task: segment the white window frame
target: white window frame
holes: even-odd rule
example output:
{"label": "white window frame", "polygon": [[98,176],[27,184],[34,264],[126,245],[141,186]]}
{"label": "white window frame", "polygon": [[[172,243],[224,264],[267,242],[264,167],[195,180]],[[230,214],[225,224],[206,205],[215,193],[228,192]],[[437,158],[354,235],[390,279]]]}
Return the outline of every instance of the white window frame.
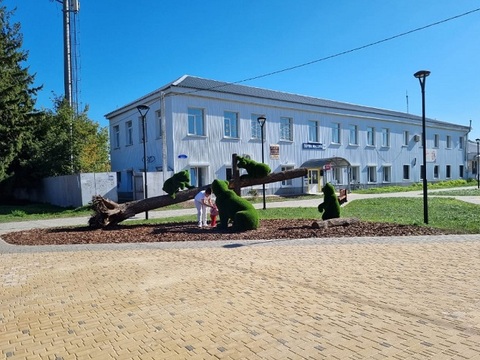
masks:
{"label": "white window frame", "polygon": [[464,138],[465,137],[461,136],[459,138],[459,149],[464,149]]}
{"label": "white window frame", "polygon": [[386,128],[382,128],[382,147],[390,147],[390,129]]}
{"label": "white window frame", "polygon": [[229,111],[224,111],[224,136],[225,138],[229,138],[238,139],[238,119],[239,117],[237,112]]}
{"label": "white window frame", "polygon": [[126,130],[126,146],[130,146],[133,145],[133,124],[131,120],[127,120],[125,124]]}
{"label": "white window frame", "polygon": [[403,180],[410,180],[410,165],[406,164],[404,164],[402,168],[402,176]]}
{"label": "white window frame", "polygon": [[447,149],[451,149],[452,148],[452,144],[451,137],[452,136],[448,135],[446,137],[446,147]]}
{"label": "white window frame", "polygon": [[391,181],[391,166],[389,165],[384,165],[382,168],[382,179],[383,183],[390,183]]}
{"label": "white window frame", "polygon": [[293,141],[293,119],[289,117],[280,117],[280,140],[285,141]]}
{"label": "white window frame", "polygon": [[252,114],[251,117],[251,139],[260,140],[261,140],[261,127],[258,121],[258,118],[262,116],[261,114]]}
{"label": "white window frame", "polygon": [[376,166],[372,165],[373,166],[367,166],[367,183],[377,183],[377,170]]}
{"label": "white window frame", "polygon": [[403,146],[408,146],[410,140],[409,138],[410,134],[409,136],[409,131],[404,131],[403,134]]}
{"label": "white window frame", "polygon": [[341,124],[337,122],[333,122],[335,123],[332,123],[332,135],[331,142],[334,144],[340,144],[341,142],[341,137],[340,139],[341,133]]}
{"label": "white window frame", "polygon": [[113,148],[116,149],[120,148],[120,126],[118,125],[114,125],[112,129],[113,135],[112,133],[113,143]]}
{"label": "white window frame", "polygon": [[[281,187],[292,187],[293,185],[293,179],[287,179],[281,181]],[[285,171],[294,169],[294,166],[292,165],[285,165],[281,166],[281,171],[283,172]]]}
{"label": "white window frame", "polygon": [[319,130],[320,126],[319,121],[313,120],[308,120],[308,142],[313,143],[319,143]]}
{"label": "white window frame", "polygon": [[366,137],[367,146],[375,146],[375,128],[373,127],[367,127],[366,135],[367,139]]}
{"label": "white window frame", "polygon": [[354,124],[350,124],[349,127],[349,145],[358,145],[358,126]]}
{"label": "white window frame", "polygon": [[433,178],[435,179],[439,179],[440,177],[440,170],[439,165],[434,165],[433,170]]}
{"label": "white window frame", "polygon": [[360,183],[360,167],[358,166],[352,166],[351,165],[350,170],[349,180],[351,184],[356,184]]}
{"label": "white window frame", "polygon": [[451,171],[451,165],[447,164],[445,169],[446,171],[446,173],[445,178],[447,179],[451,179],[452,176]]}
{"label": "white window frame", "polygon": [[189,107],[188,110],[188,118],[187,131],[188,135],[199,136],[205,136],[205,112],[203,108],[199,108]]}
{"label": "white window frame", "polygon": [[163,134],[162,121],[161,112],[162,111],[158,110],[155,112],[156,126],[156,138],[158,139],[162,138]]}
{"label": "white window frame", "polygon": [[434,134],[434,148],[439,148],[440,137],[439,134]]}

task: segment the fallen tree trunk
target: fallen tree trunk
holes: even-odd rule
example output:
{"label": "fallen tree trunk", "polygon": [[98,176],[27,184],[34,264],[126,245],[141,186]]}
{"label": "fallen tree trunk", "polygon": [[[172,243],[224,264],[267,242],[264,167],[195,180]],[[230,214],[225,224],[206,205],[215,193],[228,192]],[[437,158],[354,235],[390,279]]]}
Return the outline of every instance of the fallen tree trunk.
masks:
{"label": "fallen tree trunk", "polygon": [[[186,201],[193,199],[198,192],[206,188],[210,185],[178,192],[174,198],[168,195],[159,196],[120,204],[100,196],[93,197],[92,202],[92,208],[94,213],[89,220],[89,226],[93,228],[102,228],[115,225],[139,213],[174,204]],[[241,178],[238,180],[240,187],[244,187],[275,182],[306,176],[307,172],[307,168],[300,168],[277,173],[272,173],[265,177],[261,178]],[[229,188],[233,189],[237,184],[233,181],[229,183]]]}

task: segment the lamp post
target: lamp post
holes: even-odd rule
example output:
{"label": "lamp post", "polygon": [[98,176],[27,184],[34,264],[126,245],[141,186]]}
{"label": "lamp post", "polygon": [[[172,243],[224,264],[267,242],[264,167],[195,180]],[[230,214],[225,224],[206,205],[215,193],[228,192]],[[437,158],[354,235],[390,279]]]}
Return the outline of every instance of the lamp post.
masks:
{"label": "lamp post", "polygon": [[[137,106],[137,110],[138,110],[140,114],[142,119],[143,147],[143,154],[144,176],[144,199],[148,198],[147,175],[147,168],[146,145],[146,116],[150,108],[146,104],[142,104]],[[148,220],[148,211],[145,211],[145,219]]]}
{"label": "lamp post", "polygon": [[[261,130],[261,135],[262,153],[262,163],[264,163],[264,126],[266,121],[266,117],[265,116],[261,116],[257,118],[257,120],[260,126]],[[265,211],[266,207],[265,186],[265,183],[262,184],[263,202],[263,208]]]}
{"label": "lamp post", "polygon": [[426,161],[426,130],[425,107],[425,87],[426,77],[430,76],[430,71],[426,70],[420,70],[414,74],[414,77],[419,79],[422,95],[422,133],[423,155],[423,167],[422,171],[423,183],[423,195],[424,217],[424,223],[428,225],[428,205],[427,194]]}
{"label": "lamp post", "polygon": [[480,157],[480,138],[478,138],[476,139],[477,145],[477,151],[476,164],[477,182],[477,189],[480,189],[480,178],[479,163]]}

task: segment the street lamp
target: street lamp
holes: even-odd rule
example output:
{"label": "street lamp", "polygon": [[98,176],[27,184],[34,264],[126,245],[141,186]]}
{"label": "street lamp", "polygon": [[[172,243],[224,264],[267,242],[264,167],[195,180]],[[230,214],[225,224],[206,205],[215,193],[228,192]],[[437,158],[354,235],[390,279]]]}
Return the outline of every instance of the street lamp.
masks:
{"label": "street lamp", "polygon": [[[144,104],[141,104],[136,107],[140,114],[142,119],[143,147],[143,153],[144,175],[144,199],[148,199],[147,177],[147,168],[146,145],[146,116],[150,108],[150,107]],[[145,211],[145,219],[148,220],[148,211]]]}
{"label": "street lamp", "polygon": [[[261,135],[262,153],[262,163],[264,163],[264,126],[266,121],[266,117],[265,116],[261,116],[257,118],[257,120],[260,126],[261,130]],[[263,200],[263,208],[265,211],[266,207],[265,186],[265,183],[262,184]]]}
{"label": "street lamp", "polygon": [[480,139],[478,138],[476,139],[477,145],[477,153],[476,164],[477,182],[477,189],[480,189],[480,176],[479,167],[479,163],[480,157],[479,159],[480,153]]}
{"label": "street lamp", "polygon": [[426,139],[426,130],[425,107],[425,87],[426,77],[430,76],[430,71],[426,70],[420,70],[414,74],[414,77],[419,79],[422,95],[422,133],[423,155],[423,167],[422,171],[423,183],[423,194],[424,216],[424,223],[428,225],[428,205],[427,194],[426,161],[426,146],[427,148]]}

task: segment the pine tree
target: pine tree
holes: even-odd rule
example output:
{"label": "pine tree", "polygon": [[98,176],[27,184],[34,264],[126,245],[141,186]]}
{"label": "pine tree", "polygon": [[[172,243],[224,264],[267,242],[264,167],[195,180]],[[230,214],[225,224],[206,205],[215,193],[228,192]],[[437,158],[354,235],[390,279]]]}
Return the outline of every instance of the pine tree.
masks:
{"label": "pine tree", "polygon": [[24,145],[32,140],[32,125],[36,117],[33,113],[36,93],[41,87],[33,87],[34,76],[29,74],[28,68],[24,66],[29,52],[22,50],[23,37],[20,31],[20,24],[16,23],[12,25],[10,19],[13,12],[7,10],[0,1],[0,140],[0,183],[14,175],[12,164],[19,155]]}

